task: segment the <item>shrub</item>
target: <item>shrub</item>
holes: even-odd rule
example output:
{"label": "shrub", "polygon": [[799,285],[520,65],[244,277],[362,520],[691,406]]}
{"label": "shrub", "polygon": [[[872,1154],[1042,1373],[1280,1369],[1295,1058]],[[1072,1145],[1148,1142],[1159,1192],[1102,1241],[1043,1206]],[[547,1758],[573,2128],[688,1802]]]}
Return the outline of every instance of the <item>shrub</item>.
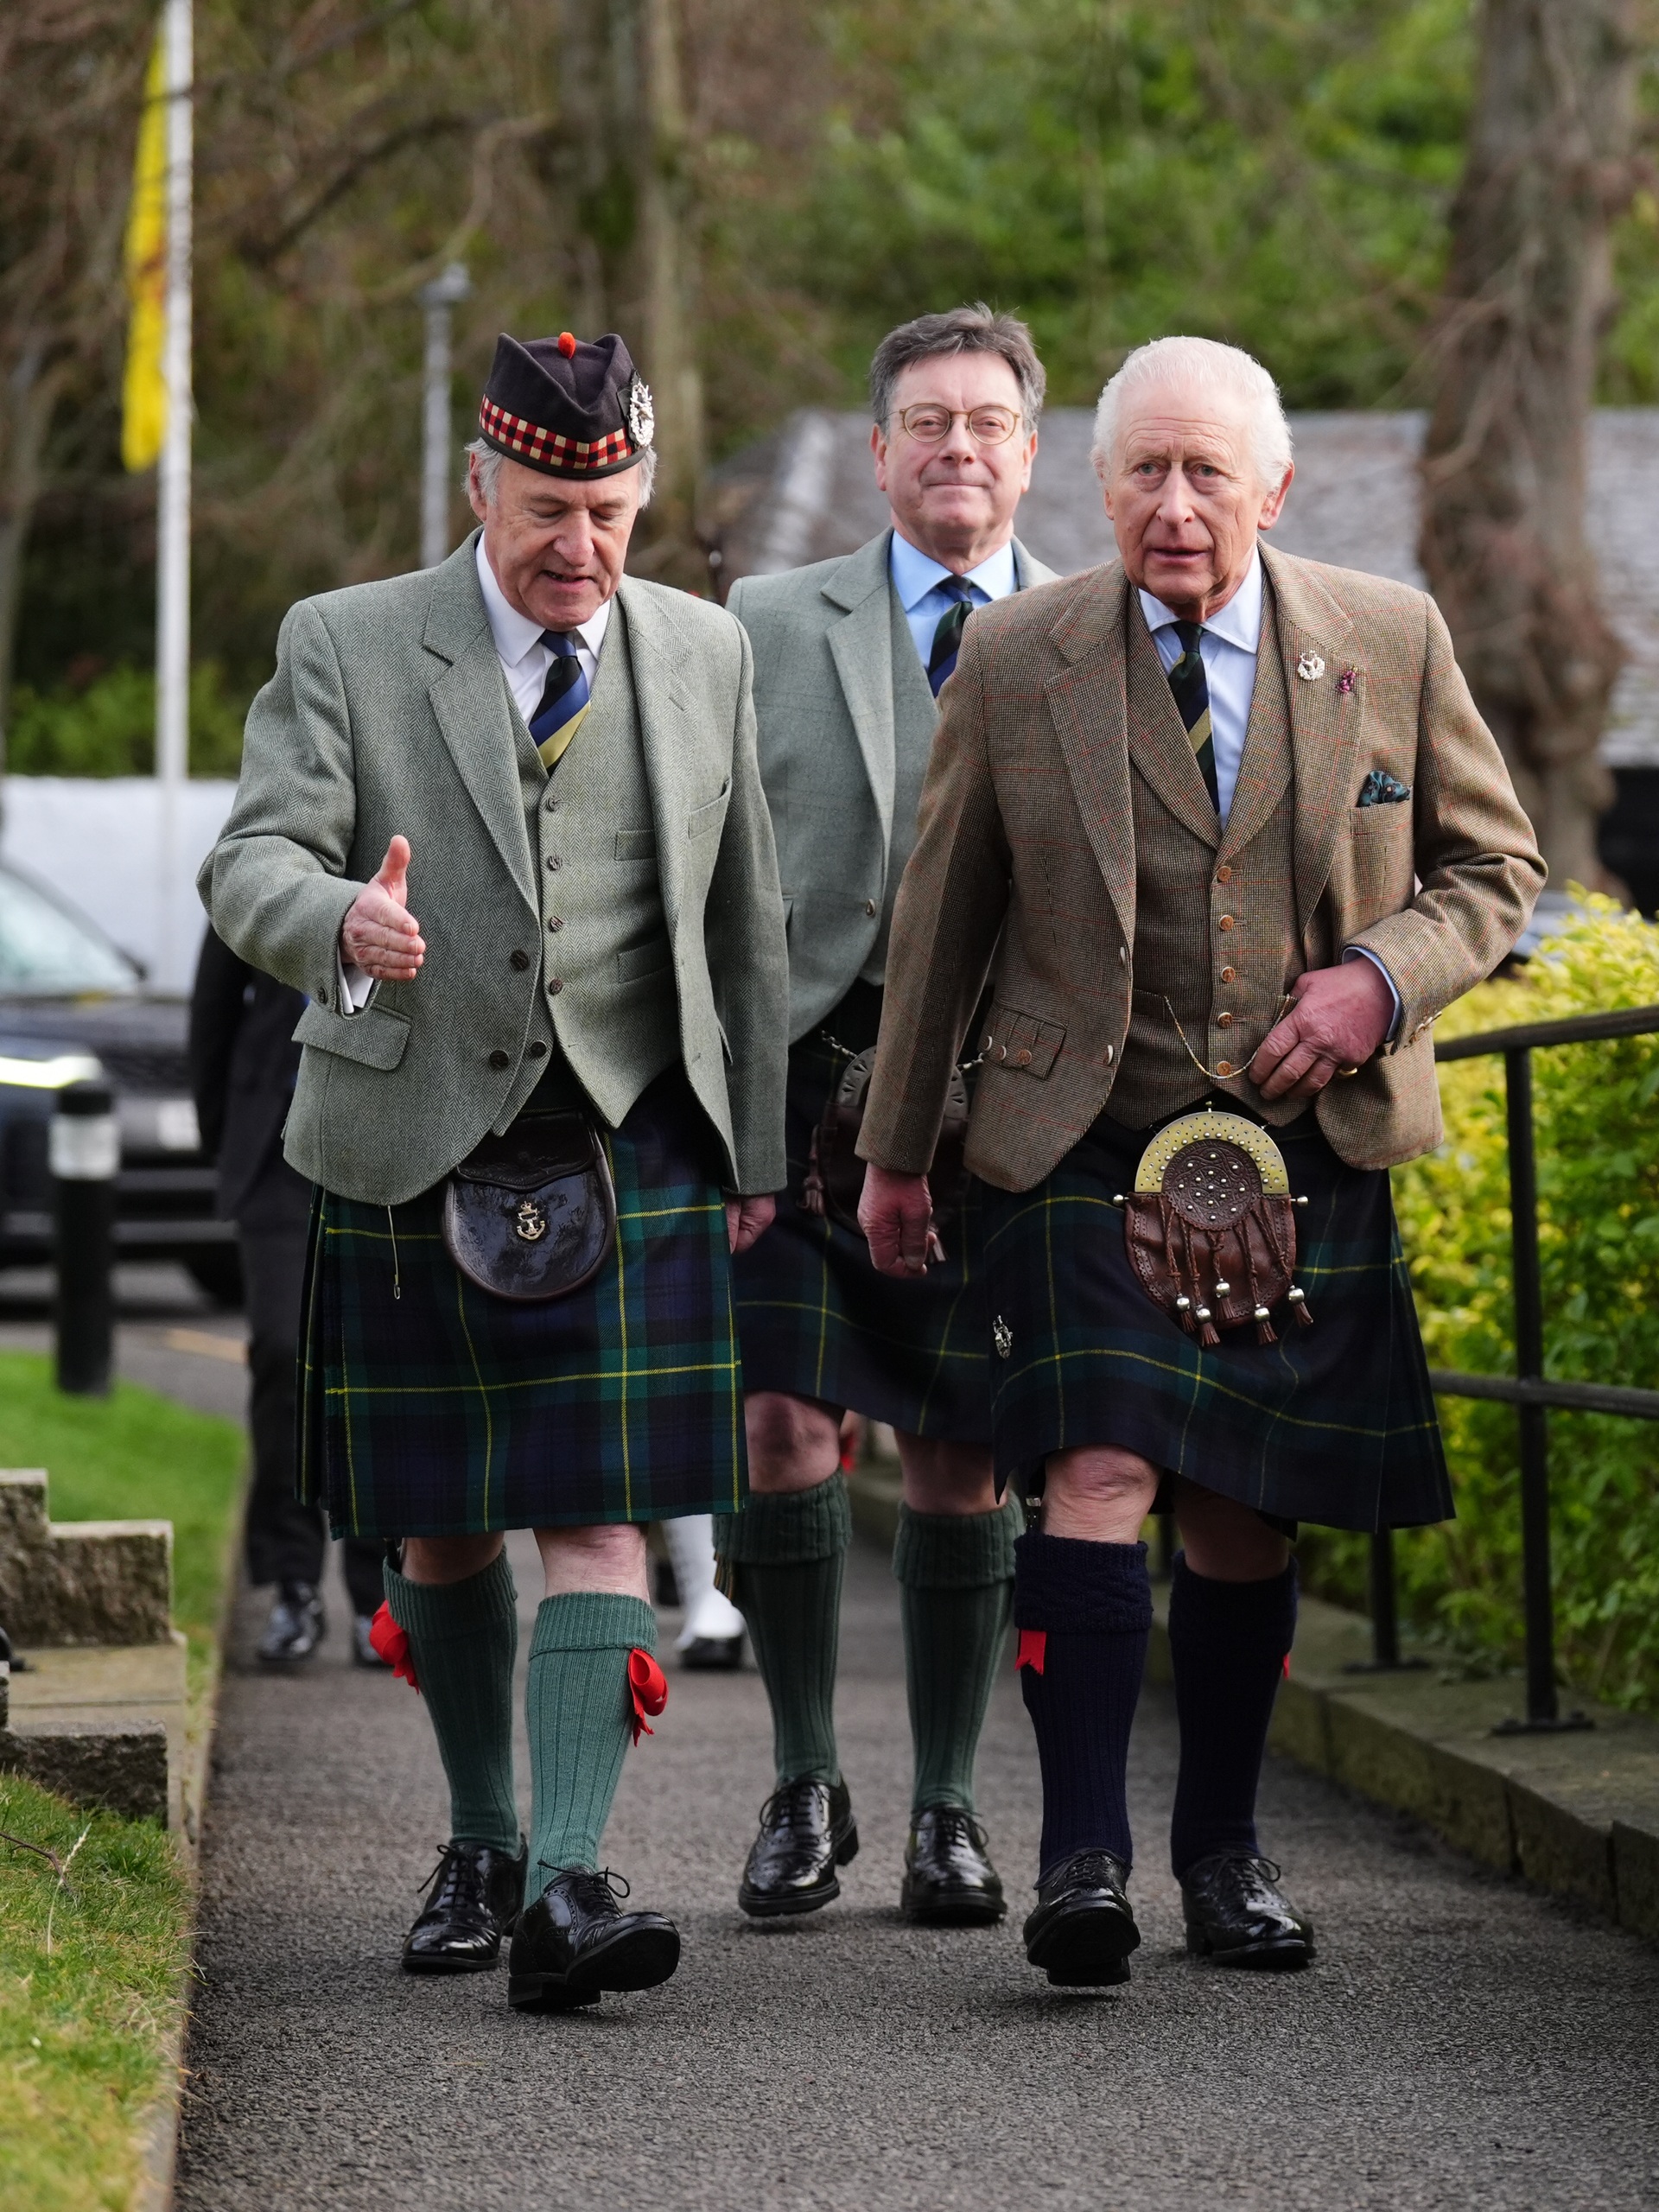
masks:
{"label": "shrub", "polygon": [[[12,703],[7,741],[7,766],[14,773],[100,778],[153,773],[156,682],[152,671],[124,664],[105,671],[80,688],[65,684],[48,693],[18,685]],[[231,696],[219,664],[203,660],[191,671],[189,710],[189,771],[194,776],[234,778],[238,772],[246,700]]]}
{"label": "shrub", "polygon": [[[1533,1055],[1547,1370],[1552,1378],[1659,1388],[1659,1035],[1556,1048]],[[1548,1415],[1558,1653],[1563,1674],[1584,1691],[1627,1708],[1659,1708],[1659,1426],[1554,1411]],[[1481,1057],[1440,1070],[1446,1139],[1436,1152],[1394,1174],[1395,1196],[1432,1366],[1512,1374],[1514,1346],[1503,1061]],[[1512,1408],[1449,1397],[1440,1404],[1459,1513],[1455,1522],[1395,1539],[1402,1617],[1471,1656],[1510,1664],[1522,1653],[1517,1423]],[[1516,980],[1493,982],[1469,994],[1440,1023],[1442,1037],[1659,1001],[1659,931],[1605,899],[1592,897]],[[1365,1540],[1320,1533],[1303,1547],[1309,1587],[1363,1605]]]}

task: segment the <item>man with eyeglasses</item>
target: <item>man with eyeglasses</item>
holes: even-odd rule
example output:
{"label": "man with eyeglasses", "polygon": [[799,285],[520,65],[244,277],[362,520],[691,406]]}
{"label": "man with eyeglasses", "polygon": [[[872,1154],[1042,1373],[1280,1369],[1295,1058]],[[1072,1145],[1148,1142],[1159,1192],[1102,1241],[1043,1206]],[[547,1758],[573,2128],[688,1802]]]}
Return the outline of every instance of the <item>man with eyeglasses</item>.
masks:
{"label": "man with eyeglasses", "polygon": [[790,957],[789,1186],[772,1230],[736,1263],[752,1492],[741,1511],[716,1523],[726,1575],[746,1619],[773,1713],[777,1781],[741,1878],[740,1905],[753,1917],[808,1913],[832,1900],[859,1840],[832,1725],[840,1599],[850,1518],[838,1432],[848,1408],[896,1430],[904,1487],[893,1568],[900,1586],[914,1758],[913,1808],[899,1899],[906,1918],[937,1924],[981,1924],[1002,1916],[1004,1893],[974,1816],[974,1756],[1011,1603],[1016,1509],[997,1503],[989,1450],[988,1321],[979,1285],[976,1186],[943,1230],[949,1257],[915,1283],[877,1274],[817,1135],[826,1106],[877,1039],[892,907],[911,848],[938,706],[972,609],[1052,578],[1014,537],[1015,510],[1029,483],[1046,378],[1025,324],[980,304],[918,318],[887,334],[870,368],[875,480],[890,503],[892,524],[854,554],[782,575],[741,579],[728,601],[753,640],[761,772],[778,842]]}

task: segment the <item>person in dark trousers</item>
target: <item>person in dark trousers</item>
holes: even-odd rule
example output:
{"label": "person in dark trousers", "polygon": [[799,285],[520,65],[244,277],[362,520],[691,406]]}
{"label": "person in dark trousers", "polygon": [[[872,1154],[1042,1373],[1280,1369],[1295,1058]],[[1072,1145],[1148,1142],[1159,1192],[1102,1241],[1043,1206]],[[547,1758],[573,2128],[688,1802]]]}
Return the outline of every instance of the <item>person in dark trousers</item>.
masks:
{"label": "person in dark trousers", "polygon": [[[302,1279],[312,1187],[283,1158],[281,1138],[302,1057],[292,1033],[307,1001],[302,994],[245,964],[210,928],[204,940],[194,987],[188,1033],[191,1081],[204,1151],[219,1161],[218,1212],[238,1226],[250,1334],[251,1408],[254,1475],[246,1514],[246,1569],[255,1587],[275,1584],[277,1591],[257,1655],[270,1663],[309,1660],[326,1632],[321,1586],[327,1538],[322,1509],[300,1501],[296,1490],[296,1394]],[[376,1539],[345,1540],[345,1575],[353,1615],[353,1652],[358,1664],[378,1668],[385,1664],[369,1642],[370,1622],[381,1600],[383,1544]]]}

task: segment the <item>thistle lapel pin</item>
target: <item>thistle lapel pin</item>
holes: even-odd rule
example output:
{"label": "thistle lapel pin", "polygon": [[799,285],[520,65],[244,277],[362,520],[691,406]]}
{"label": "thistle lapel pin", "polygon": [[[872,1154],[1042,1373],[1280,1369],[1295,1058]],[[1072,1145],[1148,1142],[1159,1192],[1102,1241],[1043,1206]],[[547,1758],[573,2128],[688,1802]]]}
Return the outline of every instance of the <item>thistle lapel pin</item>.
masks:
{"label": "thistle lapel pin", "polygon": [[1351,669],[1343,671],[1338,678],[1337,690],[1339,695],[1344,696],[1351,695],[1354,691],[1356,682],[1356,671]]}
{"label": "thistle lapel pin", "polygon": [[1300,679],[1310,682],[1316,681],[1325,674],[1325,664],[1323,659],[1317,652],[1310,651],[1301,653],[1296,665],[1296,673]]}

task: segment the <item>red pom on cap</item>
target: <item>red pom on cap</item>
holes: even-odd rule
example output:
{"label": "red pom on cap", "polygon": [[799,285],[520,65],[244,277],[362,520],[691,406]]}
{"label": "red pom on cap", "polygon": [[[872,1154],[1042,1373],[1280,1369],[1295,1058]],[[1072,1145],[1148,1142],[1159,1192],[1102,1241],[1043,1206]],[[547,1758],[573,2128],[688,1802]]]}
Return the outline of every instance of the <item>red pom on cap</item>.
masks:
{"label": "red pom on cap", "polygon": [[557,343],[560,353],[567,359],[574,357],[577,345],[577,341],[574,334],[568,331],[563,331],[558,337]]}

